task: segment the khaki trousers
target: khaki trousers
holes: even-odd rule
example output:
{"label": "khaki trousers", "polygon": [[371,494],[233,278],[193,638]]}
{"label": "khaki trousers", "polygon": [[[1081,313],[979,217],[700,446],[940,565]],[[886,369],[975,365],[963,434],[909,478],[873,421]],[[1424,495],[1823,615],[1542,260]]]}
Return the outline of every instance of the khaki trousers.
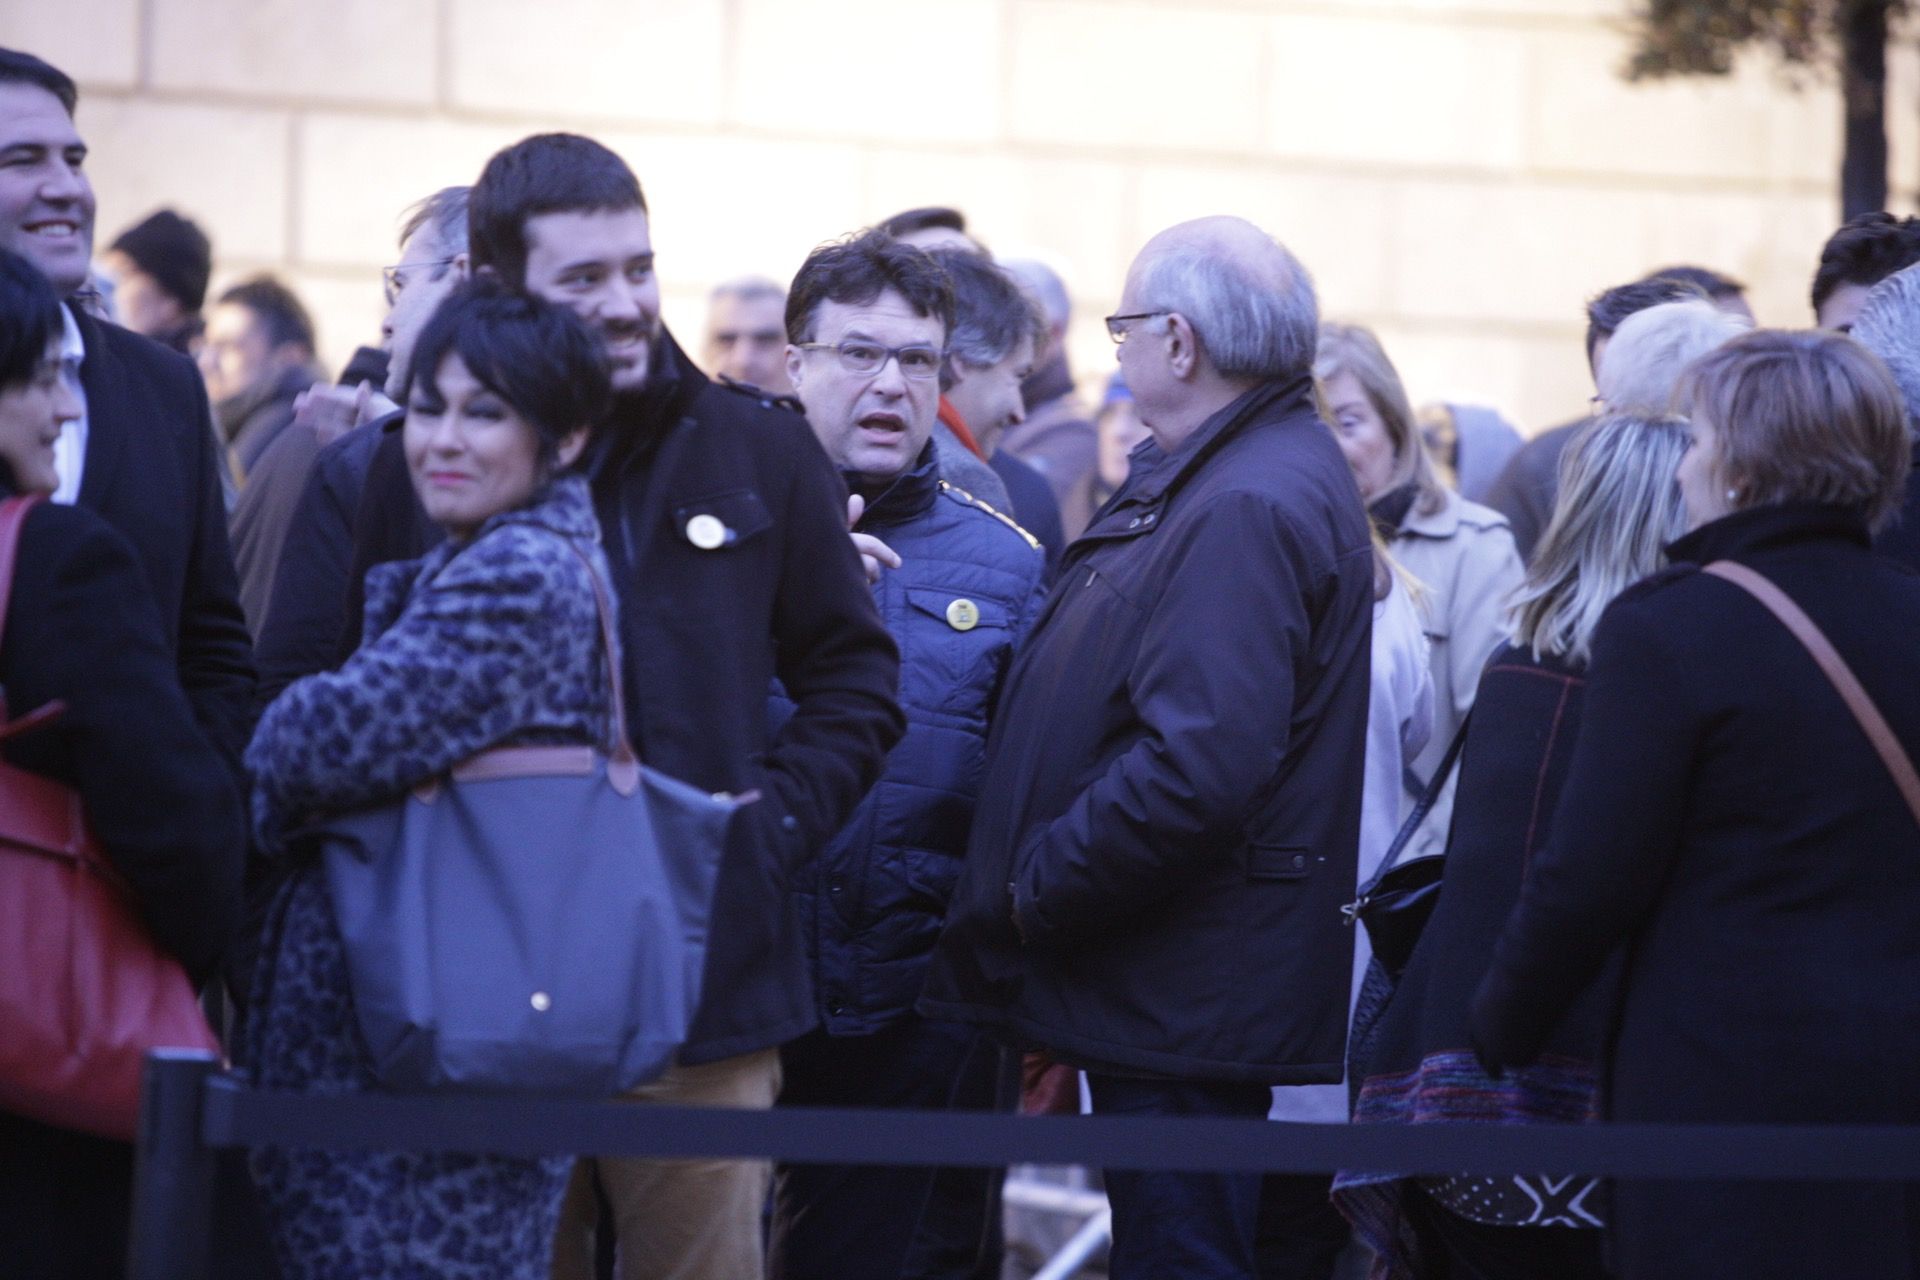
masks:
{"label": "khaki trousers", "polygon": [[[717,1160],[669,1161],[605,1158],[579,1160],[563,1206],[555,1247],[553,1280],[592,1280],[598,1214],[595,1182],[612,1206],[619,1280],[756,1280],[764,1274],[762,1219],[771,1173],[770,1162]],[[770,1049],[698,1066],[672,1068],[660,1079],[633,1091],[626,1099],[643,1105],[771,1109],[781,1086],[778,1050]]]}

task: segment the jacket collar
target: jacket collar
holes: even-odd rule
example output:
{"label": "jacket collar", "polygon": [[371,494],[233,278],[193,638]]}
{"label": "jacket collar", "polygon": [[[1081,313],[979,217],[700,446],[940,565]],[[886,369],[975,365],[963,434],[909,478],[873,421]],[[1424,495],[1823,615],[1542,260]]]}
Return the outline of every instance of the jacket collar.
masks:
{"label": "jacket collar", "polygon": [[[930,438],[912,468],[897,477],[893,483],[871,501],[860,521],[862,527],[903,524],[924,514],[936,499],[940,482],[940,472],[935,446]],[[858,491],[860,478],[856,474],[843,472],[850,490]]]}
{"label": "jacket collar", "polygon": [[281,369],[274,375],[214,404],[213,413],[225,441],[231,443],[253,415],[262,408],[277,401],[291,401],[316,381],[314,369],[297,365]]}
{"label": "jacket collar", "polygon": [[1462,501],[1453,490],[1444,490],[1442,503],[1433,512],[1423,513],[1420,509],[1420,501],[1418,495],[1399,526],[1400,533],[1440,539],[1450,538],[1458,532],[1462,522]]}
{"label": "jacket collar", "polygon": [[1816,502],[1786,502],[1740,510],[1703,525],[1671,543],[1666,550],[1670,562],[1704,565],[1720,559],[1737,558],[1782,546],[1813,541],[1841,541],[1865,548],[1871,545],[1866,520],[1858,513],[1846,508]]}
{"label": "jacket collar", "polygon": [[622,468],[629,459],[647,455],[673,425],[685,417],[694,400],[710,383],[662,324],[654,341],[646,384],[638,393],[617,397],[611,413],[597,435],[586,469],[597,477],[605,467]]}
{"label": "jacket collar", "polygon": [[1218,449],[1259,418],[1285,415],[1310,407],[1311,378],[1305,375],[1289,380],[1274,380],[1260,383],[1202,422],[1198,428],[1170,454],[1154,446],[1136,453],[1134,477],[1114,500],[1113,507],[1155,504],[1200,468]]}

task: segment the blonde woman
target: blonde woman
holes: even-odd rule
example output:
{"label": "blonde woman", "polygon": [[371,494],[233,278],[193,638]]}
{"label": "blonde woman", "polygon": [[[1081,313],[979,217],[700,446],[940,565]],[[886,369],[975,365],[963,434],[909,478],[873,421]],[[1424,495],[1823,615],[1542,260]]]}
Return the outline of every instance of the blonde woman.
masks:
{"label": "blonde woman", "polygon": [[[1500,924],[1518,898],[1525,867],[1548,835],[1581,714],[1591,642],[1602,612],[1620,592],[1661,565],[1663,546],[1686,529],[1675,477],[1689,441],[1679,418],[1602,417],[1563,454],[1558,504],[1519,599],[1515,639],[1487,664],[1461,764],[1458,813],[1448,848],[1444,895],[1378,1025],[1368,1062],[1355,1065],[1361,1080],[1355,1123],[1483,1122],[1502,1123],[1582,1122],[1595,1110],[1604,983],[1559,1025],[1548,1056],[1496,1083],[1485,1075],[1467,1047],[1468,1004]],[[1336,1181],[1335,1201],[1376,1252],[1373,1280],[1406,1280],[1418,1276],[1599,1278],[1601,1208],[1590,1179],[1398,1178],[1342,1173]]]}
{"label": "blonde woman", "polygon": [[[1434,718],[1428,744],[1405,773],[1399,806],[1403,814],[1413,807],[1473,704],[1482,666],[1507,635],[1506,614],[1512,593],[1522,582],[1523,568],[1505,517],[1446,489],[1436,478],[1403,383],[1375,336],[1362,326],[1330,323],[1321,327],[1314,371],[1324,413],[1354,473],[1362,497],[1396,561],[1421,584],[1434,694]],[[1455,786],[1450,781],[1402,855],[1411,858],[1440,851],[1450,822]]]}

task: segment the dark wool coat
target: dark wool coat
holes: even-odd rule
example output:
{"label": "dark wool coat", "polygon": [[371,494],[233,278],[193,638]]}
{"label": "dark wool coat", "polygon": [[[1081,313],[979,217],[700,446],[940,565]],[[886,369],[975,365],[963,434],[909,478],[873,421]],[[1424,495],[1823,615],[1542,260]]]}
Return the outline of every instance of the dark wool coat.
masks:
{"label": "dark wool coat", "polygon": [[[1579,1123],[1593,1118],[1598,1109],[1598,1069],[1610,986],[1589,991],[1554,1031],[1540,1061],[1494,1080],[1483,1070],[1471,1051],[1467,1010],[1490,961],[1493,941],[1516,901],[1532,860],[1549,838],[1581,720],[1585,671],[1553,656],[1537,660],[1529,650],[1507,644],[1493,655],[1482,674],[1460,763],[1442,897],[1377,1023],[1366,1062],[1354,1064],[1360,1087],[1353,1118],[1356,1123]],[[1414,1231],[1400,1204],[1407,1185],[1395,1175],[1342,1173],[1336,1181],[1336,1201],[1376,1251],[1375,1277],[1407,1278],[1425,1274]],[[1600,1197],[1590,1192],[1573,1210],[1561,1205],[1545,1210],[1589,1227],[1600,1213]]]}
{"label": "dark wool coat", "polygon": [[[59,698],[68,707],[59,720],[5,745],[8,762],[75,787],[95,833],[132,890],[136,907],[156,939],[198,977],[209,973],[239,923],[244,824],[242,798],[232,773],[199,725],[179,685],[170,640],[137,555],[122,536],[91,510],[41,503],[25,521],[0,649],[0,682],[13,715],[20,716]],[[63,1130],[0,1112],[0,1270],[12,1275],[118,1276],[125,1260],[132,1154],[130,1145]]]}
{"label": "dark wool coat", "polygon": [[[905,726],[897,703],[899,653],[878,616],[845,527],[846,489],[803,418],[752,391],[728,388],[707,379],[663,331],[644,393],[623,399],[590,448],[589,474],[620,609],[629,721],[638,752],[651,766],[708,790],[765,793],[735,824],[721,867],[700,1006],[682,1062],[696,1065],[778,1045],[811,1029],[817,1018],[791,877],[846,822]],[[425,535],[394,431],[374,441],[354,522],[352,561],[363,564],[419,555]],[[766,696],[776,676],[798,708],[777,734],[769,732]],[[708,523],[717,520],[724,535],[718,546],[701,545]],[[284,651],[313,652],[319,632]],[[344,617],[359,613],[358,599],[349,599]]]}
{"label": "dark wool coat", "polygon": [[[1870,551],[1864,523],[1838,508],[1793,503],[1741,511],[1703,526],[1669,548],[1673,566],[1621,595],[1597,630],[1582,727],[1551,838],[1534,864],[1473,1006],[1472,1025],[1483,1059],[1516,1066],[1532,1060],[1609,956],[1624,946],[1624,974],[1607,1067],[1607,1118],[1635,1122],[1920,1122],[1920,826],[1845,704],[1798,641],[1757,600],[1694,567],[1727,557],[1767,575],[1818,623],[1874,700],[1910,756],[1920,753],[1920,683],[1913,680],[1920,623],[1920,576]],[[1911,1277],[1920,1261],[1905,1188],[1887,1184],[1635,1182],[1617,1184],[1613,1217],[1625,1277]]]}
{"label": "dark wool coat", "polygon": [[[919,464],[872,501],[858,527],[887,543],[904,561],[873,586],[874,599],[901,651],[900,699],[908,730],[891,752],[880,780],[818,857],[797,870],[795,878],[823,1023],[833,1035],[868,1035],[912,1012],[960,870],[983,773],[988,726],[1012,659],[1040,607],[1043,555],[1031,537],[986,505],[944,483],[930,445]],[[793,704],[779,697],[774,714],[783,723]]]}
{"label": "dark wool coat", "polygon": [[217,443],[202,380],[191,361],[146,338],[98,320],[70,304],[87,351],[80,371],[87,407],[88,433],[78,504],[100,514],[125,537],[144,570],[182,685],[199,723],[218,748],[236,763],[248,736],[254,675],[250,642],[240,607],[216,459]]}
{"label": "dark wool coat", "polygon": [[1173,454],[1137,460],[1133,477],[1069,551],[1034,635],[1015,664],[990,741],[988,770],[968,855],[921,1011],[996,1026],[1020,1043],[1044,1045],[1077,1065],[1178,1078],[1269,1083],[1325,1083],[1341,1078],[1353,947],[1338,910],[1353,892],[1367,719],[1373,563],[1368,528],[1352,475],[1301,380],[1261,385],[1207,420]]}

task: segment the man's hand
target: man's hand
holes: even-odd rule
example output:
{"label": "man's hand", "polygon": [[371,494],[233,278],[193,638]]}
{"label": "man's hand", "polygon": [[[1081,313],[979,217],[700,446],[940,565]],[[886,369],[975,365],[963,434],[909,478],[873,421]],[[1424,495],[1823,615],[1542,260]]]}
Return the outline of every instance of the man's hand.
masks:
{"label": "man's hand", "polygon": [[884,568],[899,568],[903,563],[900,556],[882,541],[870,535],[852,531],[866,509],[864,499],[857,494],[849,496],[848,509],[848,526],[855,549],[860,554],[864,571],[870,584],[878,583]]}
{"label": "man's hand", "polygon": [[373,388],[371,382],[362,381],[355,390],[331,384],[316,383],[295,398],[293,422],[311,427],[320,446],[324,447],[353,429],[393,411],[399,406]]}

